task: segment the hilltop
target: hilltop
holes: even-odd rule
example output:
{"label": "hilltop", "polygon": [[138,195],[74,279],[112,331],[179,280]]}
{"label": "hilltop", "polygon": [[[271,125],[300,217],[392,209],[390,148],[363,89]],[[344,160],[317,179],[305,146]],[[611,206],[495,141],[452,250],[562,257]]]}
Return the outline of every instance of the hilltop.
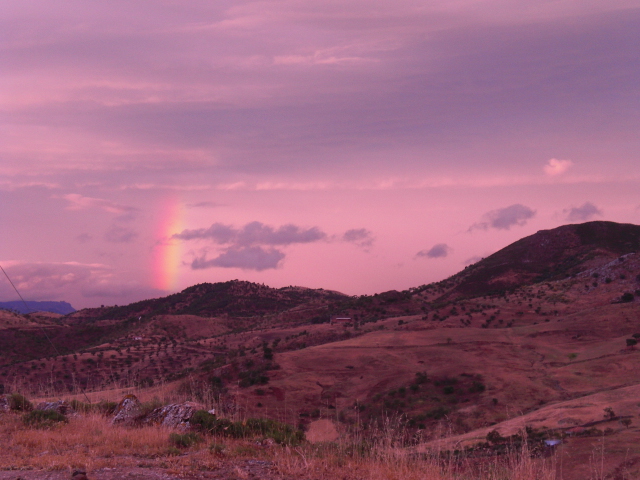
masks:
{"label": "hilltop", "polygon": [[640,251],[640,226],[629,224],[619,224],[612,222],[596,221],[582,224],[565,225],[551,230],[543,230],[522,239],[504,248],[492,255],[472,265],[445,282],[456,284],[451,293],[458,296],[475,297],[490,294],[497,294],[523,286],[550,280],[560,280],[577,274],[587,269],[601,265],[626,254]]}
{"label": "hilltop", "polygon": [[166,297],[141,301],[125,306],[106,307],[80,310],[73,315],[74,318],[99,320],[106,319],[122,319],[134,317],[161,315],[195,315],[211,317],[225,315],[233,317],[257,317],[276,314],[295,308],[307,307],[311,309],[324,306],[329,302],[345,299],[346,295],[333,291],[290,286],[276,289],[260,284],[243,281],[234,280],[215,284],[205,283],[192,286],[178,293]]}

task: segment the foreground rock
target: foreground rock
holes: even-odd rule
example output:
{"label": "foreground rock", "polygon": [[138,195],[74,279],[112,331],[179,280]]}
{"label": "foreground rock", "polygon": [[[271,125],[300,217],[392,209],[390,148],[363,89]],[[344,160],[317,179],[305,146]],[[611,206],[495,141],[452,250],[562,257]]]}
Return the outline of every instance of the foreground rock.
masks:
{"label": "foreground rock", "polygon": [[7,395],[0,395],[0,413],[6,413],[10,411],[10,408],[8,400]]}
{"label": "foreground rock", "polygon": [[202,408],[202,406],[192,402],[186,402],[179,404],[171,404],[154,410],[142,420],[142,424],[149,425],[155,424],[164,426],[164,427],[185,429],[189,427],[189,421],[193,415],[197,410]]}
{"label": "foreground rock", "polygon": [[155,409],[149,413],[145,413],[143,406],[135,395],[129,394],[122,399],[116,408],[112,421],[112,425],[134,426],[151,425],[160,425],[169,428],[187,429],[189,426],[189,421],[196,411],[203,408],[203,406],[192,402],[187,402],[176,404],[171,404]]}
{"label": "foreground rock", "polygon": [[36,409],[46,411],[55,411],[63,415],[67,415],[75,413],[75,412],[71,405],[67,401],[63,400],[60,400],[55,402],[42,402],[36,405]]}
{"label": "foreground rock", "polygon": [[115,410],[113,419],[111,420],[112,425],[134,426],[140,423],[143,413],[142,404],[134,394],[128,394],[121,400]]}

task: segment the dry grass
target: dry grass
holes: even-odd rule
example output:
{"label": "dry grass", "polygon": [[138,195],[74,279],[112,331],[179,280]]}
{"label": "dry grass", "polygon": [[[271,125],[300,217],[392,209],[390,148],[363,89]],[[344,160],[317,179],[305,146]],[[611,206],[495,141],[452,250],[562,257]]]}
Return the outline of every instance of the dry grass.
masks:
{"label": "dry grass", "polygon": [[273,460],[283,473],[301,478],[312,478],[320,480],[327,480],[337,478],[359,480],[556,480],[556,469],[552,462],[541,459],[533,459],[526,446],[503,457],[492,457],[484,459],[466,459],[449,455],[443,452],[433,451],[426,454],[412,454],[403,442],[404,432],[391,422],[378,431],[368,433],[366,438],[360,437],[329,444],[311,445],[307,444],[297,448],[286,447],[274,451]]}
{"label": "dry grass", "polygon": [[170,430],[160,427],[129,428],[111,425],[107,418],[94,414],[70,418],[70,422],[47,430],[28,429],[17,414],[0,415],[0,436],[3,440],[3,447],[0,451],[0,465],[2,469],[70,470],[81,467],[90,471],[102,468],[133,467],[162,468],[174,473],[185,473],[218,469],[220,465],[251,458],[270,460],[281,474],[296,478],[396,480],[555,480],[550,466],[537,460],[532,460],[526,451],[499,460],[493,459],[480,465],[473,465],[444,459],[437,453],[430,456],[411,456],[398,442],[398,433],[388,430],[387,434],[347,440],[336,443],[315,445],[308,444],[298,447],[260,446],[253,440],[239,440],[209,437],[203,442],[188,449],[178,451],[169,442]]}

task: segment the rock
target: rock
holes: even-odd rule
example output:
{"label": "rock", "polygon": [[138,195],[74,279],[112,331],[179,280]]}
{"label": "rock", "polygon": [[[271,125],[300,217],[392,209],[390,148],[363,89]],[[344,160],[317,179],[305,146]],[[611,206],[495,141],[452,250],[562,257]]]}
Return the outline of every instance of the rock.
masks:
{"label": "rock", "polygon": [[76,470],[72,473],[71,478],[73,480],[88,480],[88,478],[85,471],[80,470]]}
{"label": "rock", "polygon": [[202,408],[202,406],[192,402],[186,402],[179,404],[171,404],[154,410],[143,420],[143,424],[151,425],[152,424],[156,424],[172,428],[180,427],[185,428],[189,426],[189,421],[193,415],[197,410]]}
{"label": "rock", "polygon": [[6,395],[1,395],[0,398],[0,413],[6,413],[10,411],[9,403]]}
{"label": "rock", "polygon": [[115,410],[113,420],[110,422],[114,425],[134,426],[140,423],[142,413],[142,405],[135,395],[128,394],[121,400]]}
{"label": "rock", "polygon": [[60,400],[55,402],[43,402],[39,403],[36,407],[37,410],[43,410],[47,411],[52,410],[64,415],[75,413],[72,407],[66,400]]}

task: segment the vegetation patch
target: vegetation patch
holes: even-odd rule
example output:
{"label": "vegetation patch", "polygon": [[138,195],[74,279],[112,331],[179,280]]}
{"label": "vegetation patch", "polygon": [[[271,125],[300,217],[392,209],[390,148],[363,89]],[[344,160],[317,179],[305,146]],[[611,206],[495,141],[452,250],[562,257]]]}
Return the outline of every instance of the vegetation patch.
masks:
{"label": "vegetation patch", "polygon": [[304,441],[304,433],[287,424],[272,419],[256,418],[250,418],[241,422],[234,422],[227,419],[220,419],[204,410],[197,410],[191,418],[190,423],[202,433],[224,436],[234,438],[252,438],[256,437],[269,438],[273,439],[277,444],[293,445],[297,445]]}
{"label": "vegetation patch", "polygon": [[38,429],[47,429],[52,428],[61,423],[68,423],[68,419],[65,415],[53,410],[33,410],[23,415],[22,420],[25,426]]}

